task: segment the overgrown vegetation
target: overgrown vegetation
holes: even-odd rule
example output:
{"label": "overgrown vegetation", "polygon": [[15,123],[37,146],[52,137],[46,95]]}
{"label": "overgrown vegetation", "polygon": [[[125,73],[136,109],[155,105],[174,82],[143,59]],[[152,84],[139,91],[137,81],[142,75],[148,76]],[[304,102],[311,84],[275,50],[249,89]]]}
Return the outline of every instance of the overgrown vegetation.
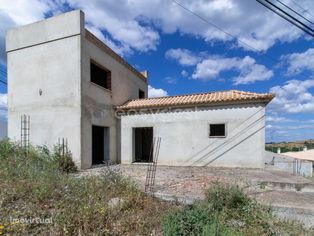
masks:
{"label": "overgrown vegetation", "polygon": [[[0,141],[0,233],[12,235],[163,235],[274,235],[311,235],[301,225],[291,222],[280,221],[271,214],[270,210],[260,205],[243,193],[239,188],[231,186],[214,185],[206,192],[206,200],[190,206],[181,206],[174,203],[161,201],[146,195],[137,188],[134,184],[117,173],[107,170],[99,176],[89,177],[79,177],[79,175],[68,173],[77,170],[69,155],[61,158],[57,147],[52,153],[45,147],[31,148],[27,157],[21,148],[8,140]],[[24,223],[16,221],[16,219],[41,219],[41,222]],[[48,218],[48,223],[42,223]]]}
{"label": "overgrown vegetation", "polygon": [[[65,165],[58,153],[51,153],[45,148],[31,148],[27,159],[23,150],[13,143],[6,140],[0,142],[0,226],[4,226],[0,232],[16,235],[130,235],[140,234],[145,235],[160,231],[160,223],[161,215],[170,210],[173,204],[159,201],[147,196],[136,188],[136,186],[116,173],[108,171],[97,177],[84,177],[79,178],[65,173],[73,167],[68,157],[66,162],[71,164]],[[37,223],[27,224],[14,222],[15,219],[51,219],[52,223]]]}
{"label": "overgrown vegetation", "polygon": [[196,203],[189,207],[175,211],[167,215],[163,221],[163,226],[164,234],[168,236],[191,235],[230,235],[234,236],[241,235],[295,235],[297,236],[314,234],[306,230],[299,224],[295,222],[287,222],[278,220],[275,216],[273,216],[270,209],[259,204],[254,200],[246,195],[239,187],[219,184],[215,184],[208,189],[206,193],[206,200],[201,202]]}

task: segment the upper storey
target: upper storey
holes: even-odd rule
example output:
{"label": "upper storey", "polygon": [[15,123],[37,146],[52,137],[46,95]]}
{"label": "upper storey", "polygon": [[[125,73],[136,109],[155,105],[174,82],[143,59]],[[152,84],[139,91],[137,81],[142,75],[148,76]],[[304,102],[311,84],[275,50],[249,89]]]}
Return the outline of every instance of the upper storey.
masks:
{"label": "upper storey", "polygon": [[97,47],[123,65],[129,70],[134,73],[137,77],[141,79],[147,83],[147,77],[138,71],[133,67],[125,60],[85,28],[84,13],[79,10],[75,10],[70,12],[53,17],[34,23],[9,30],[6,35],[6,52],[8,53],[17,50],[42,44],[52,42],[58,40],[64,39],[75,36],[81,35],[89,41],[97,46]]}

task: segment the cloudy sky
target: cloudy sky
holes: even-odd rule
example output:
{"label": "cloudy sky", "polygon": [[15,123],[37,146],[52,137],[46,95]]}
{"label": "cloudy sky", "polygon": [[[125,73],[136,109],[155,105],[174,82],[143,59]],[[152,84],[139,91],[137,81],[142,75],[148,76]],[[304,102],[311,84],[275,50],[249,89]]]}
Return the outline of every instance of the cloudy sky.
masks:
{"label": "cloudy sky", "polygon": [[[85,13],[86,27],[139,70],[149,69],[150,75],[149,96],[161,96],[234,89],[257,92],[269,92],[276,93],[276,97],[267,109],[267,141],[296,140],[314,138],[314,40],[253,0],[114,0],[0,0],[0,78],[6,81],[5,34],[7,29],[30,23],[75,9],[82,9]],[[310,20],[314,22],[314,0],[281,0]],[[6,121],[6,87],[0,84],[0,123]]]}

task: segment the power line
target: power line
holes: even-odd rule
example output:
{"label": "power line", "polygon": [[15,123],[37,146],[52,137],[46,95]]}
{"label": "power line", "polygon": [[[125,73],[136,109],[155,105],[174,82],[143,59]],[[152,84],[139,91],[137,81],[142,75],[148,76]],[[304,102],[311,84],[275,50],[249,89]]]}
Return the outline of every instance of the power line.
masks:
{"label": "power line", "polygon": [[[3,79],[6,78],[7,78],[7,74],[6,70],[0,67],[0,74],[1,76],[1,73],[4,78]],[[6,85],[7,87],[7,82],[2,80],[2,79],[0,79],[0,83]]]}
{"label": "power line", "polygon": [[217,25],[209,21],[205,18],[201,16],[195,12],[189,9],[177,1],[176,0],[172,0],[173,2],[185,10],[189,12],[203,21],[208,24],[214,27],[225,34],[232,38],[237,40],[241,43],[247,47],[248,47],[254,51],[260,52],[261,51],[254,47],[241,40],[239,40],[237,36],[235,36],[232,34],[224,30]]}
{"label": "power line", "polygon": [[268,0],[255,0],[281,17],[286,20],[292,24],[305,32],[313,37],[314,37],[314,30],[307,25],[302,22],[285,11],[279,7]]}
{"label": "power line", "polygon": [[5,73],[3,74],[7,74],[6,70],[4,70],[4,69],[0,67],[0,72]]}
{"label": "power line", "polygon": [[[172,2],[173,2],[188,12],[197,17],[206,23],[214,27],[225,34],[232,38],[236,40],[241,44],[249,48],[258,53],[259,53],[263,50],[260,50],[238,38],[238,37],[224,30],[217,25],[211,22],[205,18],[193,11],[183,5],[179,2],[175,0],[172,0]],[[266,54],[261,54],[263,57],[267,58],[275,63],[277,63],[277,60]]]}
{"label": "power line", "polygon": [[314,18],[314,15],[310,13],[310,11],[309,10],[302,7],[297,1],[293,0],[291,0],[292,2],[306,13],[312,17]]}
{"label": "power line", "polygon": [[[7,78],[5,77],[7,77],[7,73],[4,69],[0,67],[0,76],[2,73],[3,77]],[[3,85],[7,85],[7,82],[2,80],[3,79],[0,79],[0,83],[5,84]]]}
{"label": "power line", "polygon": [[285,7],[299,16],[311,24],[314,25],[314,23],[303,16],[298,12],[293,9],[281,1],[279,0],[275,0]]}
{"label": "power line", "polygon": [[[247,46],[247,47],[252,49],[254,51],[259,53],[261,50],[258,49],[239,39],[238,38],[238,37],[224,30],[215,24],[211,22],[205,18],[193,11],[183,5],[179,2],[175,0],[172,0],[172,3],[173,2],[185,10],[198,18],[208,24],[214,27],[220,31],[231,37],[236,40],[243,45]],[[277,60],[270,56],[266,54],[260,54],[264,57],[268,59],[269,59],[275,63],[277,63]],[[309,79],[304,76],[300,75],[299,74],[300,79],[302,77],[305,79]],[[257,1],[259,0],[255,0]]]}
{"label": "power line", "polygon": [[2,83],[6,85],[7,85],[7,82],[0,80],[0,83]]}

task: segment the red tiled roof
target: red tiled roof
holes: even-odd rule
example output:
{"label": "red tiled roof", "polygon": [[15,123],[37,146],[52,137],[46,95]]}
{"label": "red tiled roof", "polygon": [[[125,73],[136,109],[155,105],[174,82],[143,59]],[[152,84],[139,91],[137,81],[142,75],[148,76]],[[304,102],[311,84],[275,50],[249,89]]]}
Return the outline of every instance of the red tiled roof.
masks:
{"label": "red tiled roof", "polygon": [[209,105],[222,103],[225,104],[239,102],[261,102],[268,103],[274,98],[275,94],[265,93],[257,93],[247,92],[235,90],[227,90],[229,91],[208,92],[210,93],[193,94],[174,96],[161,97],[157,98],[152,98],[131,100],[120,106],[115,107],[119,110],[140,109],[150,108],[169,107],[179,107],[193,105],[191,106],[202,105]]}

